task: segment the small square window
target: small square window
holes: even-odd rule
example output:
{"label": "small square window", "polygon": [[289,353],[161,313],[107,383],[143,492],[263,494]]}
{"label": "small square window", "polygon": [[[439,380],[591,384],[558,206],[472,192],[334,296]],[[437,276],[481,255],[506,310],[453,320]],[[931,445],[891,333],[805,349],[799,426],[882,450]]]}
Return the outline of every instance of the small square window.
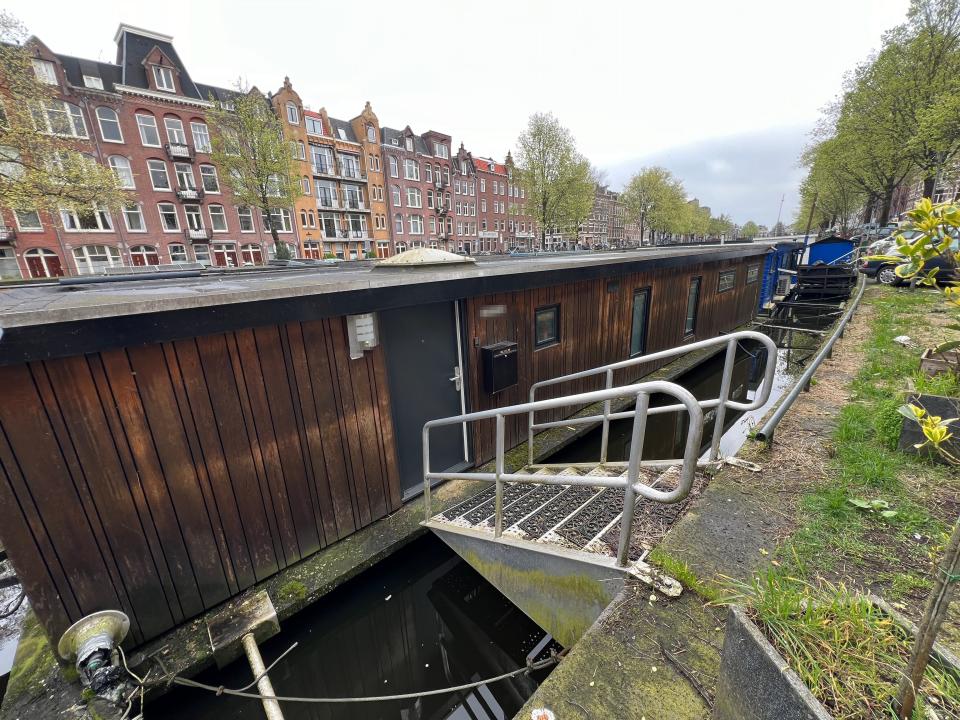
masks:
{"label": "small square window", "polygon": [[746,284],[751,284],[757,282],[759,275],[759,264],[752,264],[747,267],[746,280]]}
{"label": "small square window", "polygon": [[719,273],[718,280],[718,293],[728,291],[734,288],[736,283],[736,270],[727,270]]}
{"label": "small square window", "polygon": [[156,88],[162,90],[171,92],[175,92],[175,88],[172,69],[160,66],[153,66]]}
{"label": "small square window", "polygon": [[535,311],[535,348],[542,348],[559,343],[559,304],[547,307],[539,308]]}
{"label": "small square window", "polygon": [[94,76],[84,75],[83,79],[85,87],[89,88],[100,89],[100,90],[104,89],[103,82],[100,77]]}

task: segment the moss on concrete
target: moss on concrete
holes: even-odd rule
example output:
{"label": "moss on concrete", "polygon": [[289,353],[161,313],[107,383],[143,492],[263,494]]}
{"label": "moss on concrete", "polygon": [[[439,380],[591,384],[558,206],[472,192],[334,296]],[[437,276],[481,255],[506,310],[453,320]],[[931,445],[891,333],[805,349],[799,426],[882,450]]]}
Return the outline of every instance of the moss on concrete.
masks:
{"label": "moss on concrete", "polygon": [[284,604],[301,601],[307,597],[307,588],[301,581],[293,580],[279,587],[277,591],[277,602]]}

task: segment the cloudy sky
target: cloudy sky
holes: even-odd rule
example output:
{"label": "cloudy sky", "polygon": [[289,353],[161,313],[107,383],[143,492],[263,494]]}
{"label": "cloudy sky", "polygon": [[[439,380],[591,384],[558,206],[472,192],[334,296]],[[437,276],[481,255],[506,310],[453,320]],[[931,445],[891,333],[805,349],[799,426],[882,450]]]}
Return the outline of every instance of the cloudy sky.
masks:
{"label": "cloudy sky", "polygon": [[669,168],[682,179],[690,195],[741,223],[749,219],[772,226],[784,195],[783,218],[792,219],[796,207],[797,157],[821,107],[837,94],[843,74],[878,46],[882,32],[902,20],[909,0],[676,0],[672,2],[592,0],[586,4],[563,0],[462,0],[392,1],[200,0],[151,3],[122,0],[93,1],[81,7],[74,1],[7,0],[5,6],[56,52],[114,62],[114,32],[121,21],[171,35],[194,79],[228,87],[240,77],[264,90],[276,89],[287,74],[307,105],[343,118],[354,117],[370,99],[383,125],[447,132],[478,155],[505,156],[532,112],[551,111],[573,132],[581,149],[618,188],[638,167],[656,162]]}

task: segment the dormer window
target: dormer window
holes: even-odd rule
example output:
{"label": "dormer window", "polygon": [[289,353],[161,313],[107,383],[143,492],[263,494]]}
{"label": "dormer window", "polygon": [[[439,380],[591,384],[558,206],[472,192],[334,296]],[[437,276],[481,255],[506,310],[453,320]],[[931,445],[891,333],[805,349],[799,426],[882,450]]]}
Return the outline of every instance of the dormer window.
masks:
{"label": "dormer window", "polygon": [[104,89],[103,82],[100,77],[94,76],[84,75],[83,79],[85,87],[90,88],[102,90]]}
{"label": "dormer window", "polygon": [[288,123],[292,125],[299,125],[299,114],[298,109],[296,105],[292,103],[287,103],[286,107]]}
{"label": "dormer window", "polygon": [[174,92],[175,88],[172,69],[160,66],[154,66],[153,68],[155,83],[157,89],[170,92]]}
{"label": "dormer window", "polygon": [[371,125],[368,125],[366,130],[367,138],[368,142],[375,142],[376,138],[375,128]]}
{"label": "dormer window", "polygon": [[41,82],[47,84],[54,85],[58,84],[55,70],[54,63],[50,61],[33,58],[32,62],[36,78]]}
{"label": "dormer window", "polygon": [[405,147],[407,151],[413,151],[413,138],[408,136],[405,140]]}

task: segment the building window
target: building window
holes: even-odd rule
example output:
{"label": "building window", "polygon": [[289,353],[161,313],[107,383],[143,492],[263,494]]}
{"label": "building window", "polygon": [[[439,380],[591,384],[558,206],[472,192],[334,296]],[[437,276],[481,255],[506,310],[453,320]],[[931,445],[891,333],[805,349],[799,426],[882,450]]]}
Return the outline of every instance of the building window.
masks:
{"label": "building window", "polygon": [[211,165],[200,165],[200,173],[203,190],[208,193],[219,193],[220,191],[218,178],[216,168]]}
{"label": "building window", "polygon": [[195,149],[197,152],[210,153],[212,149],[208,127],[205,123],[199,122],[191,122],[191,132]]}
{"label": "building window", "polygon": [[294,125],[299,125],[299,114],[298,109],[295,104],[291,103],[286,104],[287,119],[289,124]]}
{"label": "building window", "polygon": [[237,210],[241,232],[254,232],[254,226],[252,210],[248,207],[238,207]]}
{"label": "building window", "polygon": [[331,149],[326,147],[320,147],[311,145],[311,162],[314,174],[324,174],[331,175],[335,174],[334,166],[333,153]]}
{"label": "building window", "polygon": [[394,229],[396,234],[403,234],[404,230],[403,219],[402,214],[398,213],[395,216],[395,220]]}
{"label": "building window", "polygon": [[194,244],[193,247],[194,256],[197,262],[206,265],[211,265],[209,245],[205,244]]}
{"label": "building window", "polygon": [[136,118],[142,145],[150,147],[161,147],[160,138],[155,117],[151,115],[137,114]]}
{"label": "building window", "polygon": [[58,84],[55,69],[54,63],[50,61],[34,58],[33,57],[32,62],[36,78],[41,82],[47,84],[54,85]]}
{"label": "building window", "polygon": [[646,347],[647,326],[648,322],[650,289],[646,288],[634,291],[632,305],[632,318],[630,348],[630,356],[632,357],[644,354]]}
{"label": "building window", "polygon": [[152,159],[147,161],[148,168],[151,179],[152,186],[154,190],[170,190],[171,188],[166,166],[165,162],[161,160]]}
{"label": "building window", "polygon": [[19,210],[14,213],[18,229],[22,231],[42,231],[42,226],[38,210]]}
{"label": "building window", "polygon": [[684,331],[684,335],[690,335],[695,333],[698,310],[700,285],[701,281],[701,277],[695,277],[691,279],[688,294]]}
{"label": "building window", "polygon": [[480,191],[485,193],[486,189],[486,184],[485,179],[481,178],[480,181]]}
{"label": "building window", "polygon": [[57,135],[81,138],[87,138],[88,136],[84,120],[80,108],[73,104],[58,100],[47,100],[43,102],[44,113],[41,118],[46,121],[46,127],[41,129],[49,133]]}
{"label": "building window", "polygon": [[335,216],[331,213],[321,213],[319,216],[320,227],[325,237],[329,239],[335,238],[337,235]]}
{"label": "building window", "polygon": [[158,206],[162,229],[166,232],[175,232],[180,230],[178,214],[174,203],[159,203]]}
{"label": "building window", "polygon": [[538,308],[535,312],[535,348],[541,348],[553,345],[559,343],[559,304],[546,307]]}
{"label": "building window", "polygon": [[374,126],[370,125],[367,125],[366,131],[367,137],[368,142],[376,142],[376,132]]}
{"label": "building window", "polygon": [[245,244],[240,247],[241,255],[241,260],[244,265],[258,265],[263,264],[263,256],[261,246],[258,244]]}
{"label": "building window", "polygon": [[129,232],[145,232],[146,228],[140,205],[136,203],[127,204],[123,209],[123,215],[125,224]]}
{"label": "building window", "polygon": [[392,203],[395,207],[400,207],[402,203],[401,202],[401,190],[399,186],[394,185],[391,189]]}
{"label": "building window", "polygon": [[359,157],[351,155],[340,154],[341,173],[344,178],[361,179],[360,165],[360,161]]}
{"label": "building window", "polygon": [[422,207],[422,202],[421,189],[413,187],[408,187],[406,191],[407,197],[407,203],[408,207],[418,208]]}
{"label": "building window", "polygon": [[307,116],[305,120],[306,129],[308,134],[319,135],[323,136],[323,128],[321,119]]}
{"label": "building window", "polygon": [[405,139],[405,149],[412,152],[414,144],[413,139],[412,137],[408,137],[406,138]]}
{"label": "building window", "polygon": [[417,235],[423,235],[423,217],[419,215],[411,215],[409,219],[410,234]]}
{"label": "building window", "polygon": [[109,156],[109,164],[116,174],[118,178],[121,187],[125,189],[134,189],[135,185],[132,171],[130,161],[125,157],[117,155]]}
{"label": "building window", "polygon": [[154,266],[160,264],[159,254],[154,246],[144,245],[140,245],[130,248],[131,261],[133,266]]}
{"label": "building window", "polygon": [[90,245],[75,248],[73,252],[79,274],[83,275],[99,273],[108,267],[121,266],[123,265],[119,251],[115,247],[99,245]]}
{"label": "building window", "polygon": [[746,284],[751,284],[757,282],[759,275],[759,264],[751,264],[753,265],[748,265],[746,275]]}
{"label": "building window", "polygon": [[227,223],[223,206],[219,205],[210,205],[208,208],[212,229],[216,232],[225,232],[228,230]]}
{"label": "building window", "polygon": [[391,177],[399,177],[398,166],[398,162],[397,157],[391,156],[389,157],[390,173]]}
{"label": "building window", "polygon": [[314,241],[307,241],[303,243],[304,257],[314,259],[321,259],[322,256],[321,251],[321,243]]}
{"label": "building window", "polygon": [[104,232],[113,230],[111,218],[105,207],[92,204],[88,207],[83,207],[78,211],[74,209],[61,209],[60,213],[64,228],[67,232],[86,231],[100,231]]}
{"label": "building window", "polygon": [[728,291],[734,288],[736,283],[736,269],[720,272],[718,278],[718,287],[717,289],[718,293]]}
{"label": "building window", "polygon": [[193,170],[191,165],[187,163],[175,163],[174,165],[178,189],[183,190],[196,190],[195,178],[193,174]]}
{"label": "building window", "polygon": [[186,246],[182,244],[170,244],[168,248],[171,262],[175,263],[182,262],[188,262],[188,258]]}
{"label": "building window", "polygon": [[309,177],[303,176],[301,180],[302,189],[303,195],[311,195],[312,191],[311,190],[311,186]]}
{"label": "building window", "polygon": [[102,138],[107,142],[115,142],[122,143],[123,139],[118,117],[116,112],[112,108],[101,106],[96,109],[96,113]]}
{"label": "building window", "polygon": [[174,92],[175,88],[172,70],[170,68],[158,66],[154,66],[153,70],[156,87],[161,90],[170,92]]}
{"label": "building window", "polygon": [[292,224],[291,215],[289,209],[270,209],[269,222],[267,216],[261,209],[262,222],[265,228],[273,227],[279,232],[287,233],[292,232]]}
{"label": "building window", "polygon": [[186,136],[182,121],[178,118],[169,116],[164,118],[164,123],[169,143],[181,145],[186,145]]}
{"label": "building window", "polygon": [[419,181],[420,177],[419,169],[419,165],[415,160],[409,159],[404,160],[404,176],[406,180]]}

